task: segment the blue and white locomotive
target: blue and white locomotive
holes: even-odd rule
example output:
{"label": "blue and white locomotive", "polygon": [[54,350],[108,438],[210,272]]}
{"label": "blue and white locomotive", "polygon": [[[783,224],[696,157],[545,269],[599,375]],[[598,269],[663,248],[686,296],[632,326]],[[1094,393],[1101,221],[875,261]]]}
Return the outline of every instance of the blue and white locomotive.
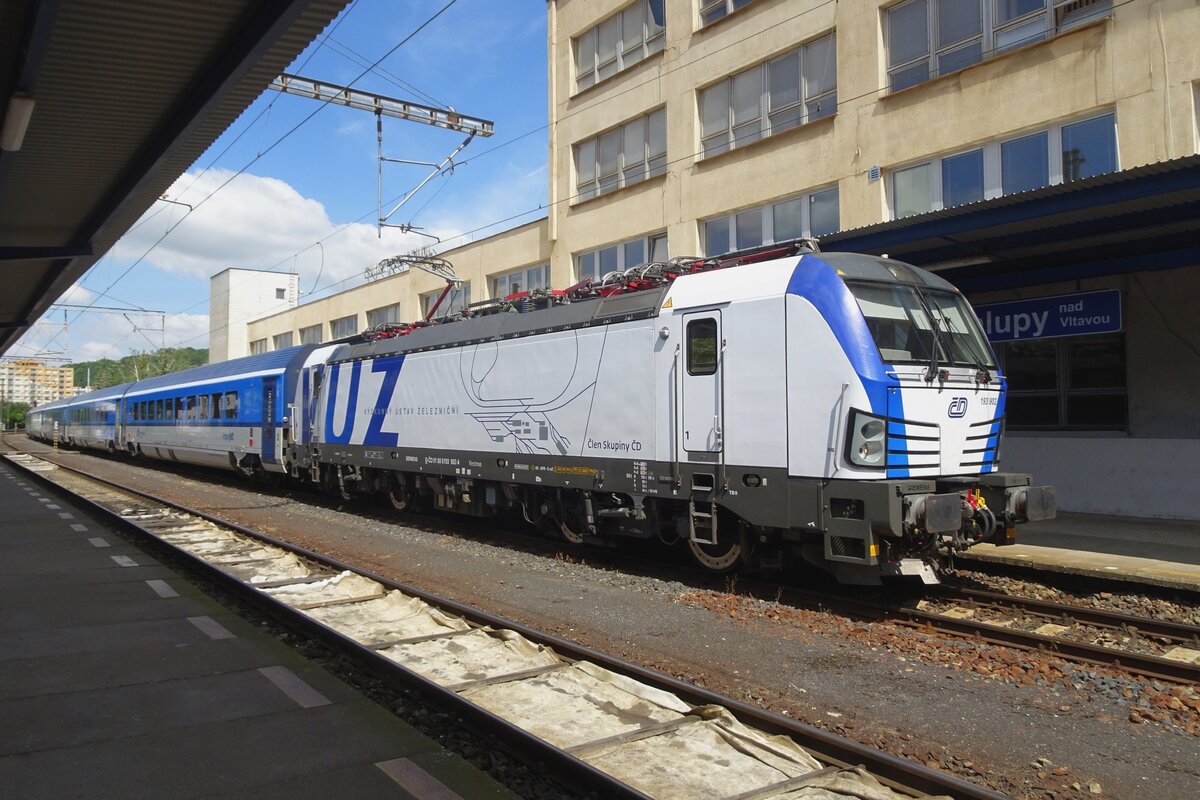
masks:
{"label": "blue and white locomotive", "polygon": [[[998,472],[1006,386],[971,308],[956,288],[930,273],[890,259],[816,251],[804,242],[712,259],[680,259],[617,273],[558,292],[526,293],[480,304],[436,324],[400,325],[329,345],[300,347],[138,382],[125,387],[118,426],[119,450],[318,482],[344,495],[384,493],[398,510],[420,505],[486,517],[509,509],[575,543],[637,537],[682,543],[698,563],[715,572],[748,562],[782,568],[795,553],[830,569],[844,582],[875,582],[885,576],[914,576],[931,583],[948,555],[979,542],[1012,543],[1017,522],[1050,518],[1056,513],[1053,488],[1031,486],[1030,476]],[[228,411],[229,391],[237,394],[237,411]],[[66,436],[87,447],[97,440]]]}

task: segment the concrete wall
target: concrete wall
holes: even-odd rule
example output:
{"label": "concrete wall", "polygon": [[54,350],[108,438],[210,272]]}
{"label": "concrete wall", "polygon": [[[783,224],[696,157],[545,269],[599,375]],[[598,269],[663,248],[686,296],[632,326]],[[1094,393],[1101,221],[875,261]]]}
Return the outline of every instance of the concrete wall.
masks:
{"label": "concrete wall", "polygon": [[[256,317],[275,312],[282,308],[295,307],[298,301],[298,276],[294,274],[230,268],[210,278],[210,317],[209,364],[249,355],[249,342],[261,337],[250,335],[247,323]],[[276,295],[281,288],[284,293],[282,300]]]}
{"label": "concrete wall", "polygon": [[1003,446],[1003,467],[1006,471],[1031,472],[1037,484],[1056,485],[1060,510],[1138,517],[1200,520],[1200,511],[1197,507],[1194,465],[1200,457],[1200,439],[1146,439],[1127,437],[1048,437],[1008,433]]}

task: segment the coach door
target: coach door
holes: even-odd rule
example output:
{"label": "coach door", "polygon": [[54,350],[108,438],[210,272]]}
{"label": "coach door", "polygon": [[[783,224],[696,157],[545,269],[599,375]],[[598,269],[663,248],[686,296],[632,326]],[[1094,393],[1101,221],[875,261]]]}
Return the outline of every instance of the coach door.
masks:
{"label": "coach door", "polygon": [[684,315],[684,361],[682,373],[682,447],[688,453],[719,453],[723,446],[723,396],[722,365],[723,343],[721,331],[721,316],[719,311],[707,311]]}
{"label": "coach door", "polygon": [[262,443],[262,454],[261,458],[264,463],[274,462],[276,458],[276,410],[277,378],[273,377],[264,378],[263,391],[263,420]]}

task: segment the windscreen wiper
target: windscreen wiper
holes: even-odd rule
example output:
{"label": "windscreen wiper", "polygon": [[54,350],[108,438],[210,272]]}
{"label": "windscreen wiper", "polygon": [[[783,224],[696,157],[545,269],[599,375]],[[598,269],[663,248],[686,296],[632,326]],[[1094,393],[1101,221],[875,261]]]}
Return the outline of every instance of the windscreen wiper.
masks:
{"label": "windscreen wiper", "polygon": [[930,362],[924,375],[924,380],[928,383],[932,383],[939,375],[938,349],[942,346],[942,341],[937,320],[932,311],[927,300],[919,288],[913,287],[915,293],[921,306],[929,321],[933,338],[931,349]]}
{"label": "windscreen wiper", "polygon": [[[985,360],[975,348],[975,344],[970,336],[962,334],[961,340],[968,355],[973,360],[973,365],[977,370],[977,382],[986,384],[991,382],[992,376],[990,371],[985,364]],[[948,333],[959,333],[950,317],[938,306],[938,313]]]}

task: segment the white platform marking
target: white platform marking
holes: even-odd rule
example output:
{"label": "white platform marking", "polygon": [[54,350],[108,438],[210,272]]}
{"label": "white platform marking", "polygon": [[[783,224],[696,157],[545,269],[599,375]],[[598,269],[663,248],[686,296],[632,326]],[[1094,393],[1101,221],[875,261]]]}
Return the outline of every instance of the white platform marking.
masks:
{"label": "white platform marking", "polygon": [[408,758],[399,758],[377,763],[374,765],[381,770],[407,793],[425,800],[461,800],[461,796],[454,792]]}
{"label": "white platform marking", "polygon": [[105,539],[101,537],[93,537],[88,539],[88,542],[95,547],[100,548],[110,547],[110,543]]}
{"label": "white platform marking", "polygon": [[83,524],[79,523],[72,523],[70,526],[72,529],[78,532],[84,532],[88,530],[87,526]]}
{"label": "white platform marking", "polygon": [[168,598],[179,597],[179,594],[168,584],[162,580],[148,580],[146,582],[154,592],[163,598]]}
{"label": "white platform marking", "polygon": [[330,704],[330,701],[310,686],[289,669],[282,666],[263,667],[257,670],[299,705],[304,708],[308,708]]}
{"label": "white platform marking", "polygon": [[112,560],[122,567],[135,567],[140,566],[131,557],[123,555],[116,556],[111,556]]}
{"label": "white platform marking", "polygon": [[190,617],[187,620],[212,639],[217,640],[236,638],[234,634],[229,631],[210,617],[206,616]]}

